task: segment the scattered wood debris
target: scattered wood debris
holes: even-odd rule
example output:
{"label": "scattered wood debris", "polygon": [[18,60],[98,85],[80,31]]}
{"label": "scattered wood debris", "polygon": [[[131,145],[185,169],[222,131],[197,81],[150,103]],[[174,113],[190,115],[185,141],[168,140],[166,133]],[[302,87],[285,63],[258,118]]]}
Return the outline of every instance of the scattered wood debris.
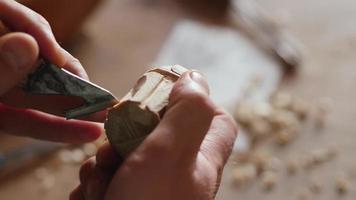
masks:
{"label": "scattered wood debris", "polygon": [[292,175],[295,174],[296,174],[300,167],[300,161],[297,159],[289,159],[286,164],[286,166],[288,174]]}
{"label": "scattered wood debris", "polygon": [[303,165],[305,169],[310,169],[314,167],[329,161],[336,157],[337,153],[336,149],[331,147],[329,148],[321,148],[313,150],[308,154],[307,155],[304,159]]}
{"label": "scattered wood debris", "polygon": [[[330,110],[330,101],[321,101],[315,106],[301,98],[289,94],[285,92],[278,92],[265,102],[257,102],[253,100],[245,99],[238,104],[235,111],[235,118],[246,134],[252,142],[249,150],[244,151],[243,158],[236,163],[236,167],[234,171],[234,181],[241,183],[251,182],[254,180],[258,180],[263,188],[268,191],[272,190],[277,183],[280,175],[285,172],[289,175],[293,175],[302,170],[305,172],[331,161],[338,156],[337,148],[333,147],[319,147],[315,149],[301,152],[296,155],[287,157],[282,160],[272,154],[269,150],[276,149],[275,145],[287,147],[298,138],[307,122],[315,120],[316,127],[321,128],[325,126],[327,116]],[[314,180],[306,187],[304,192],[297,195],[298,199],[305,200],[309,199],[309,194],[318,194],[322,192],[324,186],[318,180]],[[342,177],[338,177],[335,182],[336,188],[339,194],[343,194],[347,192],[349,188],[349,181]],[[253,172],[248,173],[248,169]]]}
{"label": "scattered wood debris", "polygon": [[348,179],[347,180],[345,176],[340,176],[335,179],[336,192],[337,190],[338,194],[342,195],[348,192],[350,185],[350,183]]}
{"label": "scattered wood debris", "polygon": [[286,93],[280,92],[272,96],[269,102],[259,102],[244,100],[238,104],[235,113],[235,117],[237,121],[246,131],[251,137],[254,142],[270,136],[275,138],[276,142],[281,145],[285,145],[294,140],[301,129],[301,125],[309,115],[311,107],[308,103],[300,98],[296,98]]}
{"label": "scattered wood debris", "polygon": [[278,176],[276,172],[270,171],[265,171],[261,176],[261,183],[263,188],[267,191],[268,191],[272,190],[275,186],[278,180]]}
{"label": "scattered wood debris", "polygon": [[319,100],[318,104],[316,108],[315,125],[315,126],[317,129],[321,129],[325,127],[328,115],[329,115],[331,108],[331,100],[327,98],[322,98],[324,99]]}
{"label": "scattered wood debris", "polygon": [[315,194],[319,194],[322,190],[322,185],[319,181],[313,180],[310,185],[310,188],[309,188],[311,192]]}
{"label": "scattered wood debris", "polygon": [[257,171],[255,165],[251,164],[246,164],[235,168],[233,172],[233,180],[235,184],[239,186],[244,185],[253,181],[257,176]]}

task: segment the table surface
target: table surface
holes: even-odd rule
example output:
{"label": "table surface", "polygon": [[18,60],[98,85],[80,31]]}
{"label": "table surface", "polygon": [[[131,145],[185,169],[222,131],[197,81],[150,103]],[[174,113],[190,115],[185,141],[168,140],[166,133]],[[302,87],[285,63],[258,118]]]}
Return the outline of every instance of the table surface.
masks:
{"label": "table surface", "polygon": [[[337,160],[309,173],[299,174],[291,178],[283,177],[272,192],[264,193],[259,186],[252,186],[247,189],[237,189],[231,185],[231,170],[233,166],[232,161],[227,165],[218,198],[223,200],[236,199],[297,199],[297,195],[305,188],[305,184],[312,178],[320,180],[324,185],[324,189],[320,194],[311,196],[311,199],[321,199],[325,200],[338,198],[333,189],[333,176],[339,171],[348,171],[356,168],[356,164],[353,158],[353,154],[356,149],[356,136],[354,132],[356,126],[353,122],[356,118],[356,109],[352,106],[355,100],[356,94],[353,88],[356,84],[355,56],[356,48],[356,1],[350,0],[317,0],[313,1],[303,0],[298,1],[288,0],[259,0],[260,4],[276,16],[282,16],[285,20],[285,25],[290,31],[302,43],[304,62],[299,74],[295,79],[282,82],[281,88],[299,95],[312,102],[325,97],[331,99],[332,109],[325,129],[322,134],[315,134],[313,128],[307,128],[299,138],[287,148],[275,153],[282,159],[294,152],[298,152],[302,149],[311,149],[317,146],[336,145],[340,153]],[[85,36],[75,44],[72,50],[73,54],[79,58],[91,76],[91,80],[108,89],[118,96],[124,95],[136,79],[155,58],[157,53],[175,22],[185,15],[177,9],[169,5],[158,5],[150,1],[113,0],[107,0],[91,18],[85,27]],[[79,165],[60,165],[52,160],[48,160],[22,173],[8,178],[0,183],[0,199],[8,200],[23,199],[66,199],[69,193],[78,183],[78,173]],[[51,191],[44,192],[40,187],[38,181],[34,179],[34,170],[41,165],[52,169],[56,179],[55,187]],[[356,199],[356,180],[351,180],[351,188],[348,194],[339,199]],[[2,144],[7,140],[2,139]]]}

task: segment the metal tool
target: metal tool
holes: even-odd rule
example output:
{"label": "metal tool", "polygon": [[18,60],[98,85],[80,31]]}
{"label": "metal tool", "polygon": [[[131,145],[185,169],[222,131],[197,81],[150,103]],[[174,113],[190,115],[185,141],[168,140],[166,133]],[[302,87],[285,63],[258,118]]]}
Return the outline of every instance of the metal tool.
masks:
{"label": "metal tool", "polygon": [[232,0],[232,4],[229,13],[232,20],[232,27],[236,28],[240,31],[244,31],[252,40],[258,44],[260,48],[264,49],[280,61],[285,72],[295,72],[302,63],[302,57],[297,40],[278,22],[267,12],[261,8],[255,0]]}
{"label": "metal tool", "polygon": [[80,107],[69,110],[65,112],[65,117],[68,119],[72,119],[82,117],[97,112],[114,105],[118,102],[114,95],[113,95],[107,90],[101,87],[83,79],[73,74],[68,71],[53,64],[45,60],[41,60],[39,66],[34,73],[30,74],[23,88],[27,93],[37,95],[59,95],[81,97],[85,103]]}

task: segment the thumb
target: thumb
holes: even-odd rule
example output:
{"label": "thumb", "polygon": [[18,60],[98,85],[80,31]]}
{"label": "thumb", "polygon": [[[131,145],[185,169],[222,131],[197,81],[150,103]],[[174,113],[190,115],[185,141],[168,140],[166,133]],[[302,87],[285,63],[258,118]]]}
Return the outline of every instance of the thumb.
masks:
{"label": "thumb", "polygon": [[175,85],[171,93],[168,108],[160,123],[148,138],[144,142],[145,150],[154,154],[158,152],[165,152],[178,158],[182,157],[187,157],[187,154],[196,154],[199,150],[202,142],[209,129],[211,122],[214,117],[216,110],[215,106],[210,99],[208,95],[208,88],[205,80],[198,72],[189,72],[184,74],[181,78]]}
{"label": "thumb", "polygon": [[31,36],[25,33],[10,33],[5,35],[0,38],[0,96],[2,95],[14,87],[20,82],[24,79],[34,66],[34,65],[37,60],[39,52],[39,48],[37,43],[35,39]]}

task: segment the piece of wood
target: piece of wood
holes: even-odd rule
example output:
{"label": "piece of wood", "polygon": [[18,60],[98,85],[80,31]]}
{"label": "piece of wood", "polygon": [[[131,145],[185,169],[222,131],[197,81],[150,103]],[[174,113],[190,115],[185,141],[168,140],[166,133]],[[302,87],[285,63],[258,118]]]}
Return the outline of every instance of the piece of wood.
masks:
{"label": "piece of wood", "polygon": [[121,99],[119,103],[109,110],[105,126],[106,134],[111,144],[120,156],[125,157],[137,147],[153,130],[156,127],[164,113],[169,100],[169,96],[174,84],[187,69],[186,68],[176,65],[175,66],[163,67],[150,70],[143,75],[127,95]]}

